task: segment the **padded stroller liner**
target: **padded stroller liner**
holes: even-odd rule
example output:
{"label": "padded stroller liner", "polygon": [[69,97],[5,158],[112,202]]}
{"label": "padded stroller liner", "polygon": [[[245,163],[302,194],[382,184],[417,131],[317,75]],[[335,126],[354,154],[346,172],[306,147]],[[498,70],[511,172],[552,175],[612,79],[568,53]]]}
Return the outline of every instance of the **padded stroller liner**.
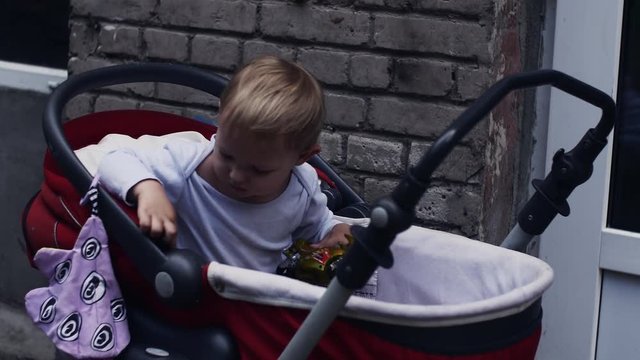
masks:
{"label": "padded stroller liner", "polygon": [[[379,268],[377,276],[377,293],[374,299],[352,296],[340,314],[345,317],[398,325],[438,327],[473,323],[502,317],[521,312],[539,299],[552,282],[553,274],[551,267],[537,258],[449,233],[414,226],[398,236],[391,248],[396,260],[392,269]],[[303,309],[310,309],[322,295],[324,288],[289,278],[212,262],[209,266],[207,275],[210,286],[221,296],[228,299],[242,300],[269,305]],[[343,222],[365,224],[369,219],[337,218]]]}

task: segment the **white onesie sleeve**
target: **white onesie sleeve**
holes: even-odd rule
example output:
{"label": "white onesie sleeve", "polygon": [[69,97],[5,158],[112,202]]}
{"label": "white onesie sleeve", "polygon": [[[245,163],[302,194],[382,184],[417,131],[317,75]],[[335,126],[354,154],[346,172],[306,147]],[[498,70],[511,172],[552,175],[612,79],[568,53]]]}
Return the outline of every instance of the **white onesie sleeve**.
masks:
{"label": "white onesie sleeve", "polygon": [[298,176],[301,182],[309,194],[308,201],[306,205],[304,215],[300,226],[293,232],[292,236],[293,240],[301,238],[309,242],[314,243],[320,241],[335,225],[341,223],[333,218],[333,213],[328,209],[326,196],[321,192],[316,171],[308,163],[298,167],[298,171],[293,174]]}
{"label": "white onesie sleeve", "polygon": [[130,189],[139,182],[146,179],[154,179],[159,181],[163,186],[170,200],[174,202],[179,198],[185,183],[185,179],[200,163],[213,148],[212,143],[201,143],[180,139],[161,147],[140,149],[128,148],[117,149],[106,154],[103,158],[98,168],[98,175],[103,185],[111,192],[125,200]]}

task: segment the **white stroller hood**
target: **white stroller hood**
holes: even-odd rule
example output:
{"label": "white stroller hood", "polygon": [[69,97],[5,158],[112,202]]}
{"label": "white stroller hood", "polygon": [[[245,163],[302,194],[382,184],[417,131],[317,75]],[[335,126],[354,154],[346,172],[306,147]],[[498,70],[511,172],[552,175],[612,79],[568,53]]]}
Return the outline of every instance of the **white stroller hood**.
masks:
{"label": "white stroller hood", "polygon": [[[342,311],[342,316],[385,323],[412,326],[446,326],[466,324],[498,318],[518,313],[539,299],[552,282],[554,272],[546,263],[534,257],[449,233],[413,226],[398,236],[391,248],[395,262],[391,269],[379,268],[377,272],[377,291],[373,299],[356,296],[351,297]],[[325,288],[282,276],[211,262],[208,269],[209,284],[221,297],[283,307],[310,309],[322,295]],[[339,220],[355,224],[365,225],[369,219],[351,219],[339,218]]]}

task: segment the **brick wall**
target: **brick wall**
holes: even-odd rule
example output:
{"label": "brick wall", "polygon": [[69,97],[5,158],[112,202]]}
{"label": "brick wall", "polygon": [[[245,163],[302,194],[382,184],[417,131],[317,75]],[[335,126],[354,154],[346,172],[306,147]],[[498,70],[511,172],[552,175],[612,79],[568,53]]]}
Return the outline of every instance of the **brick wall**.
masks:
{"label": "brick wall", "polygon": [[[203,0],[72,0],[70,74],[122,62],[143,61],[177,62],[191,64],[230,76],[241,64],[261,54],[276,54],[302,63],[325,85],[328,113],[327,126],[321,137],[322,153],[367,200],[372,201],[391,190],[398,180],[452,121],[491,84],[505,73],[520,71],[524,56],[538,56],[524,53],[521,39],[528,30],[524,18],[526,11],[514,0],[322,0],[308,1]],[[518,175],[517,160],[512,154],[517,153],[521,131],[519,127],[520,99],[512,96],[495,116],[477,126],[453,152],[436,173],[429,191],[420,202],[417,210],[418,224],[491,241],[507,231],[513,216],[504,210],[513,207],[514,178]],[[161,110],[193,117],[210,118],[215,114],[217,101],[198,92],[164,84],[132,84],[78,96],[67,107],[68,116],[118,107]]]}

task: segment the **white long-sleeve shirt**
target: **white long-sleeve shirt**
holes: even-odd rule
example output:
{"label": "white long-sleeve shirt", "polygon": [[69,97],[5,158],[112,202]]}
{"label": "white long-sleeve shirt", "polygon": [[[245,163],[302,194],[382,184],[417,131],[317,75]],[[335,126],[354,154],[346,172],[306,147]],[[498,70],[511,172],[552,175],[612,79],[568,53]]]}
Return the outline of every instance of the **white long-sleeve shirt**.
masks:
{"label": "white long-sleeve shirt", "polygon": [[155,179],[161,182],[176,211],[178,220],[177,247],[190,249],[202,255],[209,260],[235,266],[273,273],[281,260],[281,252],[299,237],[311,242],[318,242],[338,222],[332,219],[332,213],[326,206],[326,197],[320,190],[316,172],[310,165],[304,164],[293,169],[288,186],[280,196],[269,202],[261,204],[244,203],[225,196],[200,177],[195,170],[200,163],[214,150],[215,137],[209,142],[202,143],[181,139],[166,144],[155,151],[132,148],[125,148],[110,152],[101,161],[98,170],[101,182],[109,191],[124,199],[131,188],[143,179]]}

